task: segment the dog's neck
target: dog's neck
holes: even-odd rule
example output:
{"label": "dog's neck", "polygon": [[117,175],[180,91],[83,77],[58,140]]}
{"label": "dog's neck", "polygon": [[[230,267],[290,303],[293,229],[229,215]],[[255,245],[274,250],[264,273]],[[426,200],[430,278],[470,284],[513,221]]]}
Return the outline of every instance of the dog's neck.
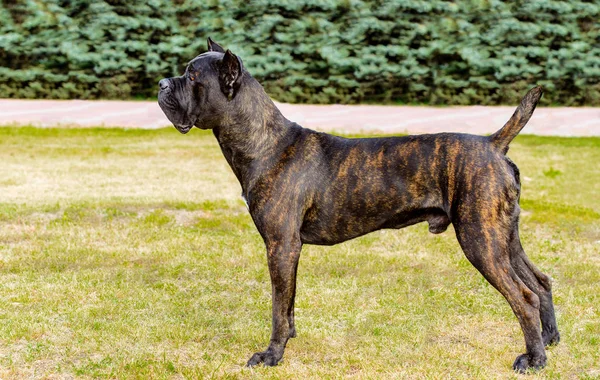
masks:
{"label": "dog's neck", "polygon": [[251,188],[254,181],[261,171],[268,169],[270,162],[281,153],[290,142],[290,134],[299,128],[296,125],[285,118],[257,81],[250,77],[243,86],[244,90],[239,92],[232,101],[237,103],[235,107],[235,114],[226,114],[219,126],[212,130],[226,159],[239,181],[245,194]]}

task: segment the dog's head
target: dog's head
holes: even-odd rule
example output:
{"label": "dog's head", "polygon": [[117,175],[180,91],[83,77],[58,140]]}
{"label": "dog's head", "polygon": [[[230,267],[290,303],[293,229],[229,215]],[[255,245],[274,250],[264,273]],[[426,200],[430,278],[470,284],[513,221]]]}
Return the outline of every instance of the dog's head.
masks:
{"label": "dog's head", "polygon": [[158,101],[159,105],[167,117],[182,134],[187,133],[194,126],[203,129],[211,129],[217,126],[227,113],[231,103],[238,93],[244,76],[249,74],[245,72],[241,59],[208,38],[208,52],[199,55],[189,62],[182,76],[162,79],[159,83]]}

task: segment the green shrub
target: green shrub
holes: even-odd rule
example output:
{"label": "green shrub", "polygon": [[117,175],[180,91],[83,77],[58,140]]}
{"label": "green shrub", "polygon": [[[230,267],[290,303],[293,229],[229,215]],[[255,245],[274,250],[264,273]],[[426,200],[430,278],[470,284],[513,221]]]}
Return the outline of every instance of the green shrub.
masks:
{"label": "green shrub", "polygon": [[539,0],[517,1],[481,0],[374,0],[370,1],[352,0],[245,0],[153,0],[149,1],[101,0],[13,0],[0,3],[0,95],[4,97],[39,98],[111,98],[154,97],[159,78],[180,74],[187,61],[204,50],[206,37],[210,36],[242,57],[246,66],[272,96],[281,101],[323,103],[389,102],[443,104],[515,104],[529,87],[539,83],[546,88],[544,104],[579,105],[600,105],[600,0]]}

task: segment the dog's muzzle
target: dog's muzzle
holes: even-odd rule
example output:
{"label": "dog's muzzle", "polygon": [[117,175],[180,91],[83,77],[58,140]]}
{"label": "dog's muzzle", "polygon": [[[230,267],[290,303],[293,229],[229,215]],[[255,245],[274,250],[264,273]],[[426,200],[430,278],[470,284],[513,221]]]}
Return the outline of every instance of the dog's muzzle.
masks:
{"label": "dog's muzzle", "polygon": [[169,78],[165,78],[159,81],[158,101],[159,105],[167,117],[173,124],[178,131],[183,134],[187,134],[193,127],[193,125],[182,124],[177,122],[177,116],[178,112],[176,102],[175,105],[172,96],[173,84]]}

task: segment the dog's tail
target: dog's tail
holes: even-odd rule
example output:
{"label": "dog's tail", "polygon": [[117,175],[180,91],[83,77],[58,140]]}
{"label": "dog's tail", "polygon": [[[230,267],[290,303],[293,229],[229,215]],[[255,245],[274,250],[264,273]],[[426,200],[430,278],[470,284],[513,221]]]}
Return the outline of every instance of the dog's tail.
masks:
{"label": "dog's tail", "polygon": [[509,144],[525,126],[531,117],[535,109],[538,102],[542,95],[543,91],[541,86],[537,86],[530,90],[525,96],[508,122],[499,130],[489,137],[491,143],[506,154]]}

